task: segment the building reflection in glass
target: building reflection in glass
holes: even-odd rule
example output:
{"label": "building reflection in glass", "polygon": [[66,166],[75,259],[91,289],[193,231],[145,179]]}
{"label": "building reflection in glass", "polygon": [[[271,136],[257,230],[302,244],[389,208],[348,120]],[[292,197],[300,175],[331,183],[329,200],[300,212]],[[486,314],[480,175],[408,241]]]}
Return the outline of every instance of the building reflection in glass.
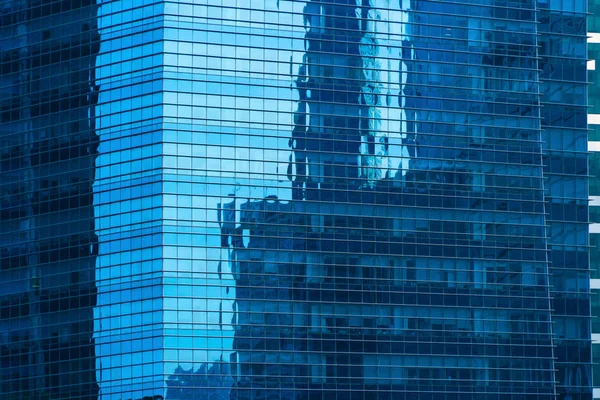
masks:
{"label": "building reflection in glass", "polygon": [[[492,35],[504,21],[493,20],[494,7],[464,6],[460,16],[444,17],[444,12],[455,14],[457,5],[415,1],[396,7],[390,2],[335,2],[303,1],[304,49],[293,84],[297,93],[289,142],[292,152],[286,172],[292,183],[292,193],[269,187],[274,182],[250,177],[248,187],[222,185],[218,215],[222,247],[229,250],[229,264],[235,280],[234,350],[230,359],[233,382],[230,399],[403,398],[460,392],[460,398],[498,398],[536,393],[533,398],[554,398],[554,376],[542,182],[541,147],[535,69],[535,21],[533,13],[519,13],[519,29],[503,40]],[[497,148],[511,148],[518,160]],[[518,103],[516,111],[498,104]],[[468,65],[466,74],[454,65]]]}
{"label": "building reflection in glass", "polygon": [[414,0],[251,0],[249,5],[226,2],[47,2],[14,0],[0,4],[0,394],[1,398],[206,399],[212,400],[477,398],[588,399],[590,382],[585,123],[585,14],[568,2],[482,0],[474,3]]}
{"label": "building reflection in glass", "polygon": [[[563,17],[564,10],[545,10],[554,16],[538,20],[536,2],[481,1],[471,4],[414,0],[252,1],[248,6],[226,2],[134,4],[130,1],[103,3],[99,12],[102,35],[97,82],[102,87],[95,120],[100,141],[94,190],[100,251],[97,259],[98,305],[95,310],[97,372],[102,398],[230,399],[423,398],[554,398],[557,381],[576,399],[587,395],[589,371],[585,344],[587,319],[568,314],[566,305],[585,315],[584,286],[577,286],[578,300],[550,303],[549,249],[555,266],[568,257],[583,259],[584,240],[571,240],[572,221],[553,231],[554,248],[548,249],[546,206],[566,194],[563,179],[554,174],[546,188],[540,118],[545,82],[539,82],[539,71],[563,70],[538,64],[540,52],[557,51],[555,42],[538,46],[539,28]],[[573,292],[573,280],[557,274],[552,285]],[[568,219],[572,208],[551,206],[553,215]],[[568,128],[550,136],[569,138]],[[563,313],[554,322],[550,316],[553,308]],[[573,43],[586,36],[577,30]],[[559,250],[564,242],[576,250]],[[554,343],[550,326],[556,322]]]}

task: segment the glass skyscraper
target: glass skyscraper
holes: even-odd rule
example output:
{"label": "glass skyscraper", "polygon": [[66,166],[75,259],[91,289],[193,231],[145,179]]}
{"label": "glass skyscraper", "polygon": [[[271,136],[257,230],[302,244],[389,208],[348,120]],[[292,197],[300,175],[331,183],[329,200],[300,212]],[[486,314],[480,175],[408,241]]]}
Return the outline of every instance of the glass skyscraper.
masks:
{"label": "glass skyscraper", "polygon": [[592,399],[592,372],[588,203],[588,132],[586,3],[574,0],[323,0],[68,1],[6,0],[0,4],[0,399],[347,400]]}
{"label": "glass skyscraper", "polygon": [[94,67],[99,49],[99,37],[96,21],[97,6],[91,1],[4,0],[0,4],[0,399],[94,399],[98,394],[96,375],[93,321],[97,295],[95,272],[98,248],[93,201],[93,185],[98,143],[94,117],[98,90],[94,83]]}

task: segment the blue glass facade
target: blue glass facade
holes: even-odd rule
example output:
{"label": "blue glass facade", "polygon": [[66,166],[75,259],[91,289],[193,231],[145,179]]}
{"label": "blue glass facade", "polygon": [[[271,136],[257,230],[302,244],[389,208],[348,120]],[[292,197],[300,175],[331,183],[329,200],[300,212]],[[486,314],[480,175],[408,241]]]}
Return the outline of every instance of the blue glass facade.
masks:
{"label": "blue glass facade", "polygon": [[591,382],[591,335],[588,317],[590,313],[589,258],[588,249],[588,189],[587,168],[588,162],[586,132],[587,124],[586,41],[581,35],[587,22],[581,13],[586,8],[586,2],[549,2],[540,2],[539,21],[540,79],[542,130],[542,140],[544,144],[544,167],[546,207],[548,222],[548,246],[550,265],[555,344],[557,391],[560,398],[579,398],[581,392],[589,393]]}
{"label": "blue glass facade", "polygon": [[234,0],[83,2],[3,2],[0,44],[2,233],[0,394],[5,398],[302,400],[315,399],[592,399],[589,266],[586,44],[586,8],[583,2],[534,0],[427,1],[423,0]]}
{"label": "blue glass facade", "polygon": [[8,399],[91,399],[98,396],[93,335],[93,309],[96,304],[95,262],[98,250],[92,192],[98,142],[93,115],[97,101],[97,88],[94,82],[94,67],[98,49],[99,36],[95,22],[97,7],[90,1],[71,2],[21,1],[3,1],[0,5],[0,397]]}
{"label": "blue glass facade", "polygon": [[598,102],[600,98],[599,93],[600,83],[597,78],[597,69],[596,65],[599,58],[598,53],[600,38],[598,34],[600,30],[600,2],[596,0],[589,0],[588,5],[588,60],[587,65],[589,86],[588,87],[588,115],[589,133],[588,137],[589,163],[589,173],[591,177],[589,187],[590,207],[589,211],[590,233],[589,237],[590,243],[590,260],[591,278],[590,282],[591,294],[592,334],[592,359],[594,364],[593,371],[594,398],[600,398],[600,369],[597,365],[600,359],[600,305],[600,261],[598,257],[597,245],[600,231],[599,216],[600,206],[600,193],[597,188],[600,181],[600,176],[597,172],[598,164],[598,153],[600,149],[597,132],[597,126],[600,122],[596,117],[599,113]]}

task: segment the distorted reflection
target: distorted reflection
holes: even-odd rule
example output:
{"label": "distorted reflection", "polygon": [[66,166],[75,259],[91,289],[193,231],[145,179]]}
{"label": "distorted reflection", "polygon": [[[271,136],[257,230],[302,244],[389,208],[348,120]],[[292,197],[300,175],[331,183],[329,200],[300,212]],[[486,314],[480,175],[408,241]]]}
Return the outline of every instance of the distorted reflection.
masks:
{"label": "distorted reflection", "polygon": [[[572,22],[570,36],[554,41],[564,10],[544,3],[489,0],[463,3],[417,0],[252,0],[245,4],[226,1],[135,5],[132,1],[102,3],[98,19],[102,35],[97,82],[102,88],[95,116],[100,140],[94,196],[99,247],[96,269],[99,302],[95,310],[96,366],[102,399],[144,398],[234,400],[375,399],[449,398],[497,400],[504,398],[554,399],[556,390],[574,399],[587,395],[590,380],[587,308],[586,192],[585,140],[581,140],[583,108],[552,109],[563,87],[556,70],[568,77],[569,93],[581,95],[580,66],[584,68],[585,24]],[[579,57],[571,68],[539,58],[541,54],[560,56],[562,52]],[[572,160],[564,154],[566,143],[576,143]],[[543,159],[546,145],[556,155]]]}

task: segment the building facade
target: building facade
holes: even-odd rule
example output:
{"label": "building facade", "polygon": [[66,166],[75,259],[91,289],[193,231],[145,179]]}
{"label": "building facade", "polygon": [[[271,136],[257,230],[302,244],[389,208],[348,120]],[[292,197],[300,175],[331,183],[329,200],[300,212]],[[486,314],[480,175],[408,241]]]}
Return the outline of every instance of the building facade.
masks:
{"label": "building facade", "polygon": [[592,378],[588,220],[588,172],[586,9],[584,2],[535,0],[434,1],[430,0],[313,0],[52,2],[12,1],[1,5],[2,203],[1,356],[0,389],[3,398],[279,400],[332,399],[592,399]]}
{"label": "building facade", "polygon": [[600,367],[598,363],[600,359],[600,324],[598,319],[600,315],[600,261],[596,256],[600,235],[600,207],[598,184],[600,177],[598,170],[598,160],[600,148],[599,143],[600,138],[596,132],[600,121],[596,115],[600,114],[600,109],[596,105],[600,98],[598,90],[600,83],[597,74],[597,62],[600,58],[598,52],[600,44],[600,24],[598,19],[600,15],[600,1],[590,0],[588,4],[588,62],[587,66],[588,72],[588,98],[589,110],[588,119],[589,135],[588,139],[590,182],[589,186],[590,204],[589,212],[590,228],[590,259],[591,279],[590,283],[591,291],[592,337],[594,398],[600,398]]}
{"label": "building facade", "polygon": [[97,398],[98,390],[96,376],[93,316],[96,299],[95,265],[98,250],[93,202],[93,187],[98,143],[94,114],[97,101],[97,90],[94,83],[95,62],[99,47],[99,37],[95,20],[97,9],[94,1],[58,2],[14,0],[0,3],[0,397],[8,399],[36,399]]}

